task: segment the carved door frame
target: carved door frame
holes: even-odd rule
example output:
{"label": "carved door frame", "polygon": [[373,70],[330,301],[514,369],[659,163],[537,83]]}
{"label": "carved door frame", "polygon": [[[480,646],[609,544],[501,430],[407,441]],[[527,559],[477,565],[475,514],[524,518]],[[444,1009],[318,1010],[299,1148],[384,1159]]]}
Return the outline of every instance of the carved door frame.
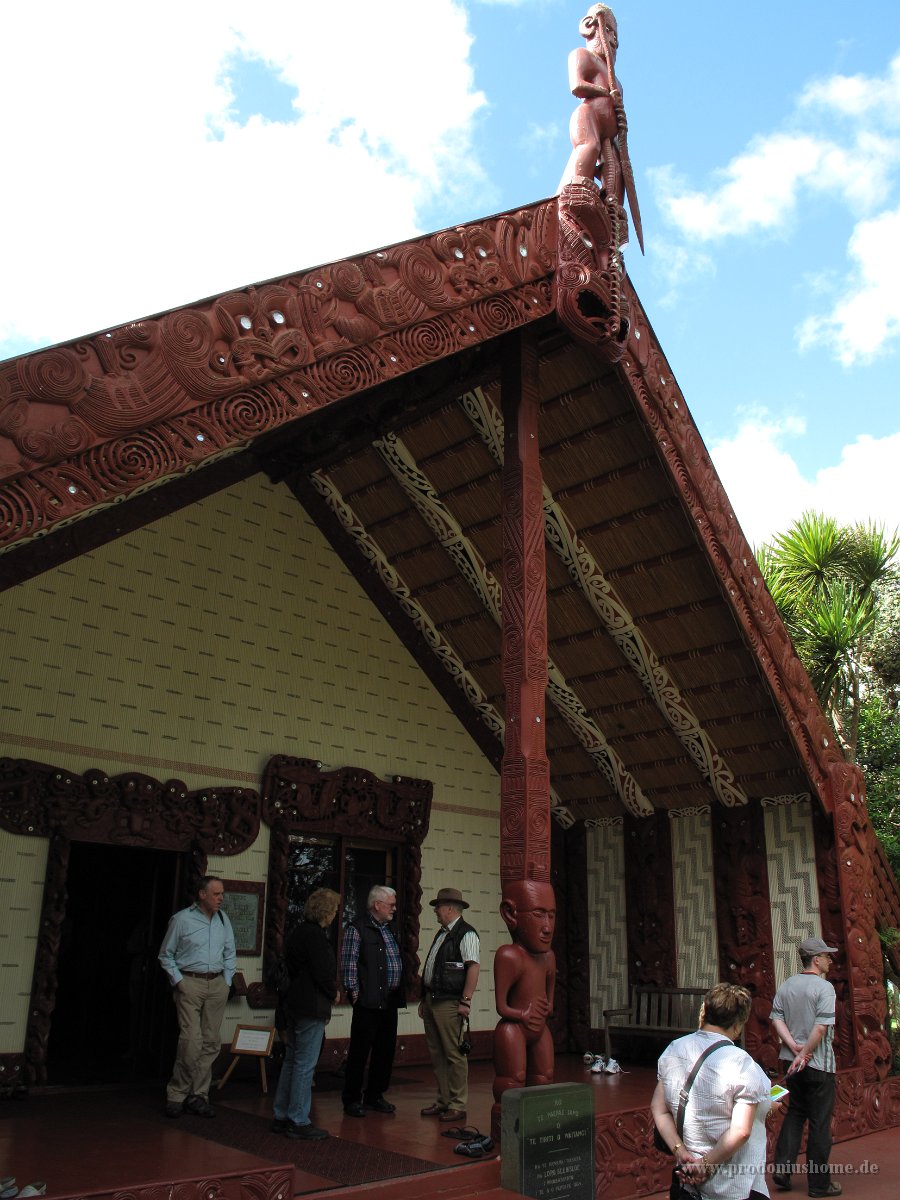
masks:
{"label": "carved door frame", "polygon": [[245,788],[208,788],[190,791],[180,780],[160,781],[137,772],[112,777],[96,769],[81,775],[62,768],[23,760],[0,760],[0,827],[10,833],[49,839],[48,854],[23,1054],[0,1054],[0,1085],[46,1083],[48,1043],[57,994],[60,933],[66,910],[68,869],[72,841],[173,851],[190,855],[193,878],[205,875],[208,854],[234,855],[249,847],[259,834],[259,793]]}

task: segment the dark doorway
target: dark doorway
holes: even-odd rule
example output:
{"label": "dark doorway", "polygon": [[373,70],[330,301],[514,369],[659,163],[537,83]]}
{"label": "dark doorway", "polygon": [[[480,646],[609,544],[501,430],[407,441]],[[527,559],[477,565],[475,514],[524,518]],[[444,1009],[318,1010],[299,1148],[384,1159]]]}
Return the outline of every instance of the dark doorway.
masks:
{"label": "dark doorway", "polygon": [[182,904],[184,856],[175,852],[72,842],[66,884],[67,900],[58,958],[58,984],[47,1054],[48,1084],[82,1085],[166,1077],[173,1061],[177,1030],[167,981],[156,958],[170,915]]}

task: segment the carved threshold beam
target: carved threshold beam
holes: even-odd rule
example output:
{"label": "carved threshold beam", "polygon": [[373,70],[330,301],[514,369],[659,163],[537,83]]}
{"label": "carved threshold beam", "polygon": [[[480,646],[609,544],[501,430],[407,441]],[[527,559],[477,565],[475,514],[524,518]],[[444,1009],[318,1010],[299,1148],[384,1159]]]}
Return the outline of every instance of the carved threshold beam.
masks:
{"label": "carved threshold beam", "polygon": [[[747,796],[735,781],[735,777],[647,640],[637,628],[629,611],[608,580],[545,483],[543,489],[545,530],[548,542],[579,586],[585,598],[659,710],[721,803],[728,807],[747,804]],[[461,405],[498,465],[503,463],[503,422],[502,417],[480,388],[461,396]]]}
{"label": "carved threshold beam", "polygon": [[[373,441],[373,448],[378,452],[398,483],[499,628],[502,624],[502,586],[463,531],[425,474],[420,471],[413,456],[395,434]],[[548,691],[559,714],[614,789],[623,805],[635,816],[650,816],[654,810],[636,782],[552,660],[548,660]]]}

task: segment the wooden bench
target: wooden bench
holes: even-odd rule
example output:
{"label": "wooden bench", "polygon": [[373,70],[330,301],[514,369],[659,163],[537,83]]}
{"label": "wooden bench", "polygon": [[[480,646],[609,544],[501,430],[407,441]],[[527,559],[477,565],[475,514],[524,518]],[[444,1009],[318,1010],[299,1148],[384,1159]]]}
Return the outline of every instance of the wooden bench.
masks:
{"label": "wooden bench", "polygon": [[667,988],[638,986],[633,989],[630,1007],[604,1010],[605,1030],[605,1052],[607,1058],[612,1057],[612,1038],[614,1034],[655,1038],[665,1042],[696,1030],[701,1002],[708,988]]}

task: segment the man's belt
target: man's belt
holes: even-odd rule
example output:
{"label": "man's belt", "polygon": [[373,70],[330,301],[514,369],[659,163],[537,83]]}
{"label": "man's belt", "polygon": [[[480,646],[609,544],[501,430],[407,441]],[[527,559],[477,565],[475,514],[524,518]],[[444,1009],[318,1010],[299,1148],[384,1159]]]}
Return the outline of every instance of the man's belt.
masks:
{"label": "man's belt", "polygon": [[181,970],[181,975],[204,980],[210,980],[218,977],[222,975],[224,971],[209,972],[205,973],[186,970]]}

